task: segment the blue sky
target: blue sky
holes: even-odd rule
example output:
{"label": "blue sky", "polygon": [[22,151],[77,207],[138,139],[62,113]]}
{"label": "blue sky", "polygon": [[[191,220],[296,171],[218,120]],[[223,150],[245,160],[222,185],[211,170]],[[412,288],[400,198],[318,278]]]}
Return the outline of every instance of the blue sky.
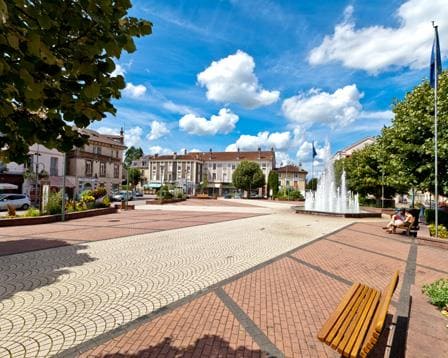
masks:
{"label": "blue sky", "polygon": [[334,152],[364,137],[379,134],[381,128],[392,120],[391,105],[394,99],[401,99],[407,91],[427,77],[433,34],[430,20],[436,20],[440,27],[442,57],[446,59],[448,44],[448,0],[375,0],[353,1],[198,0],[172,1],[134,0],[131,15],[150,20],[154,25],[152,35],[136,40],[137,52],[123,55],[118,61],[116,73],[124,75],[128,86],[121,99],[114,103],[118,111],[116,117],[111,116],[91,127],[100,131],[113,133],[125,126],[127,144],[141,146],[145,153],[167,153],[183,149],[207,151],[211,148],[216,151],[276,147],[278,162],[288,160],[309,167],[311,160],[311,142],[315,140],[319,155],[323,156],[325,141],[329,142]]}

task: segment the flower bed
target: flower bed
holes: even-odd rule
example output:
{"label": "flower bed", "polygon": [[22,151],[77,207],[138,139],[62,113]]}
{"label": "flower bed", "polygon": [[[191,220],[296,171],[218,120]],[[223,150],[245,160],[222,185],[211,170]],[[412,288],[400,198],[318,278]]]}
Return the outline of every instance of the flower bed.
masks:
{"label": "flower bed", "polygon": [[197,199],[215,199],[216,201],[217,197],[218,196],[210,196],[206,194],[198,194],[194,196],[190,196],[190,198]]}
{"label": "flower bed", "polygon": [[[61,221],[61,214],[56,214],[54,215],[47,215],[31,217],[24,217],[10,218],[0,219],[0,227],[13,226],[32,225],[48,223],[57,222]],[[113,207],[106,208],[100,208],[68,213],[65,214],[65,221],[69,220],[87,217],[116,213],[117,209]]]}
{"label": "flower bed", "polygon": [[173,203],[185,201],[187,199],[183,198],[173,198],[169,199],[160,199],[146,200],[146,204],[149,205],[160,205]]}

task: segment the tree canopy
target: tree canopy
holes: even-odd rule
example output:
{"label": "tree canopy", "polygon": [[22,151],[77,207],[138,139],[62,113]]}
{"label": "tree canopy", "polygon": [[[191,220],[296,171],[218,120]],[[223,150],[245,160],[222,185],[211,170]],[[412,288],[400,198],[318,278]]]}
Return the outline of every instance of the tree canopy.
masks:
{"label": "tree canopy", "polygon": [[[434,92],[426,80],[408,93],[403,100],[395,103],[393,109],[395,116],[390,127],[384,128],[377,144],[387,153],[388,176],[392,182],[399,182],[420,190],[434,192]],[[439,193],[448,194],[448,72],[446,71],[439,76],[438,97],[438,165]]]}
{"label": "tree canopy", "polygon": [[2,54],[0,60],[0,145],[2,160],[7,161],[26,162],[29,145],[37,143],[66,152],[77,146],[81,146],[87,142],[87,136],[82,135],[72,128],[72,125],[82,128],[105,117],[106,113],[115,114],[116,110],[110,100],[120,98],[121,91],[125,86],[123,75],[111,76],[115,68],[114,59],[119,59],[123,50],[132,53],[136,48],[133,38],[151,34],[152,24],[148,21],[126,16],[131,6],[130,0],[71,0],[49,1],[0,0],[0,46]]}
{"label": "tree canopy", "polygon": [[242,160],[233,173],[232,177],[232,181],[235,188],[244,190],[249,192],[250,190],[259,188],[265,185],[265,178],[263,173],[260,167],[257,163],[245,160]]}
{"label": "tree canopy", "polygon": [[125,154],[124,165],[127,168],[131,167],[132,161],[140,159],[143,155],[144,154],[142,148],[139,147],[137,148],[133,146],[132,146],[128,148]]}
{"label": "tree canopy", "polygon": [[268,177],[268,194],[271,189],[272,189],[272,195],[273,197],[277,196],[279,189],[279,177],[277,172],[273,170],[274,171],[270,171]]}
{"label": "tree canopy", "polygon": [[135,187],[141,181],[143,177],[141,170],[137,168],[129,168],[128,171],[129,182]]}

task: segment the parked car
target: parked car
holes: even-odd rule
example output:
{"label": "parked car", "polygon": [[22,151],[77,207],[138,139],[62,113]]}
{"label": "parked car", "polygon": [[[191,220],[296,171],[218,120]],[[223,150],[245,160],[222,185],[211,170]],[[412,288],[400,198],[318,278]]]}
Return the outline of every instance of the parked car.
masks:
{"label": "parked car", "polygon": [[135,193],[135,197],[143,197],[144,196],[143,192],[136,191]]}
{"label": "parked car", "polygon": [[130,191],[122,191],[115,193],[113,196],[113,200],[116,201],[125,201],[126,199],[126,195],[128,201],[132,201],[134,198],[134,196],[132,192]]}
{"label": "parked car", "polygon": [[0,210],[5,210],[7,209],[7,205],[9,204],[13,206],[17,209],[23,209],[25,210],[29,208],[31,204],[28,196],[24,194],[0,194]]}

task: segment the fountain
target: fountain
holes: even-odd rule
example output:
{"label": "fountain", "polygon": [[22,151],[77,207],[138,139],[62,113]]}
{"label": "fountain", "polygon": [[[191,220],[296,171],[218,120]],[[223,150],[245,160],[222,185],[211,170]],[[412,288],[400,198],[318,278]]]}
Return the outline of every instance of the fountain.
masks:
{"label": "fountain", "polygon": [[328,158],[323,172],[318,181],[318,184],[315,192],[309,191],[305,193],[305,207],[294,207],[297,213],[324,215],[332,216],[353,217],[381,217],[381,213],[373,213],[360,211],[358,195],[347,190],[346,181],[346,174],[343,170],[340,180],[340,187],[336,186],[333,161]]}

